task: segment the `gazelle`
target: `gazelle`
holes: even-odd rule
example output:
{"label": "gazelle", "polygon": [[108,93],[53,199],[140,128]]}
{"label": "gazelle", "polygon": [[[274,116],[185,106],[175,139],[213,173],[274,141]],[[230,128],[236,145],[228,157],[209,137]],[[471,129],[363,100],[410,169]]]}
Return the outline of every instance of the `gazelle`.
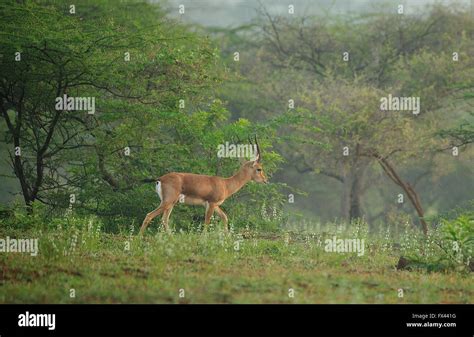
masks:
{"label": "gazelle", "polygon": [[178,202],[190,205],[200,205],[206,207],[205,216],[205,229],[209,225],[211,217],[215,211],[223,222],[225,230],[228,231],[228,217],[220,207],[225,200],[238,191],[247,183],[252,180],[259,183],[269,183],[262,169],[260,149],[256,137],[255,140],[257,151],[257,155],[255,160],[245,162],[238,171],[232,176],[228,178],[188,173],[169,173],[157,179],[156,184],[156,190],[161,200],[160,206],[146,215],[140,230],[140,235],[142,235],[149,224],[154,218],[163,213],[162,220],[165,230],[169,231],[168,223],[170,215],[176,203]]}

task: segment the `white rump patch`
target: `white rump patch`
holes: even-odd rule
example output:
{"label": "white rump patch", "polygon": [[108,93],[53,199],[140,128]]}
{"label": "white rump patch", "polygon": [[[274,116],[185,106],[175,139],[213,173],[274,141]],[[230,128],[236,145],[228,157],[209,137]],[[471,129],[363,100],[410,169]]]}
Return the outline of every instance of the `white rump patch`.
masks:
{"label": "white rump patch", "polygon": [[157,181],[156,186],[156,191],[160,199],[162,200],[162,195],[161,182],[159,181]]}

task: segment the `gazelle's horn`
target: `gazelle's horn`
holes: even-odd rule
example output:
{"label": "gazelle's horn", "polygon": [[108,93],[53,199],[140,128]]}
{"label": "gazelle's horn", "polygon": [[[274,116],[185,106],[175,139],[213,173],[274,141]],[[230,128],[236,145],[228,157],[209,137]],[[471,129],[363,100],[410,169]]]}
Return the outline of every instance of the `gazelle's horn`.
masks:
{"label": "gazelle's horn", "polygon": [[262,157],[261,154],[260,149],[257,138],[256,133],[255,135],[255,142],[257,149],[257,162],[261,162]]}

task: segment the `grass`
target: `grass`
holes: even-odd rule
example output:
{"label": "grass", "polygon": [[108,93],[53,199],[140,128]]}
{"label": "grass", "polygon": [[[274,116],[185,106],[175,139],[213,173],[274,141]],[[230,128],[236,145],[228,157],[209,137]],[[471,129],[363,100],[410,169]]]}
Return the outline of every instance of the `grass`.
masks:
{"label": "grass", "polygon": [[[141,240],[134,232],[115,234],[103,233],[98,225],[91,221],[85,226],[60,226],[54,230],[0,230],[0,237],[39,238],[39,254],[35,257],[25,253],[0,253],[0,302],[5,303],[474,303],[474,285],[471,274],[454,270],[431,272],[424,270],[396,270],[396,265],[401,251],[387,247],[387,241],[365,235],[366,248],[364,255],[359,257],[356,253],[329,253],[324,250],[324,237],[330,237],[331,233],[260,233],[247,230],[226,235],[220,231],[211,229],[208,233],[191,232],[168,234],[160,232],[148,234]],[[403,297],[399,297],[399,289],[403,289]],[[289,297],[291,288],[295,297]],[[353,236],[363,234],[352,232]],[[342,238],[345,233],[337,233]]]}

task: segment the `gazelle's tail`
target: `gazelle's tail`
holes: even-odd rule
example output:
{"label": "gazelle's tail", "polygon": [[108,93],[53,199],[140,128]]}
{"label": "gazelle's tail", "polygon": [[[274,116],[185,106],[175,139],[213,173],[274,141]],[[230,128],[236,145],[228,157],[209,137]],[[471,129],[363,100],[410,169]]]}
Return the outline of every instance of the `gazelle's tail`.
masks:
{"label": "gazelle's tail", "polygon": [[156,180],[156,191],[160,199],[162,200],[162,193],[161,182],[158,178],[158,180]]}

